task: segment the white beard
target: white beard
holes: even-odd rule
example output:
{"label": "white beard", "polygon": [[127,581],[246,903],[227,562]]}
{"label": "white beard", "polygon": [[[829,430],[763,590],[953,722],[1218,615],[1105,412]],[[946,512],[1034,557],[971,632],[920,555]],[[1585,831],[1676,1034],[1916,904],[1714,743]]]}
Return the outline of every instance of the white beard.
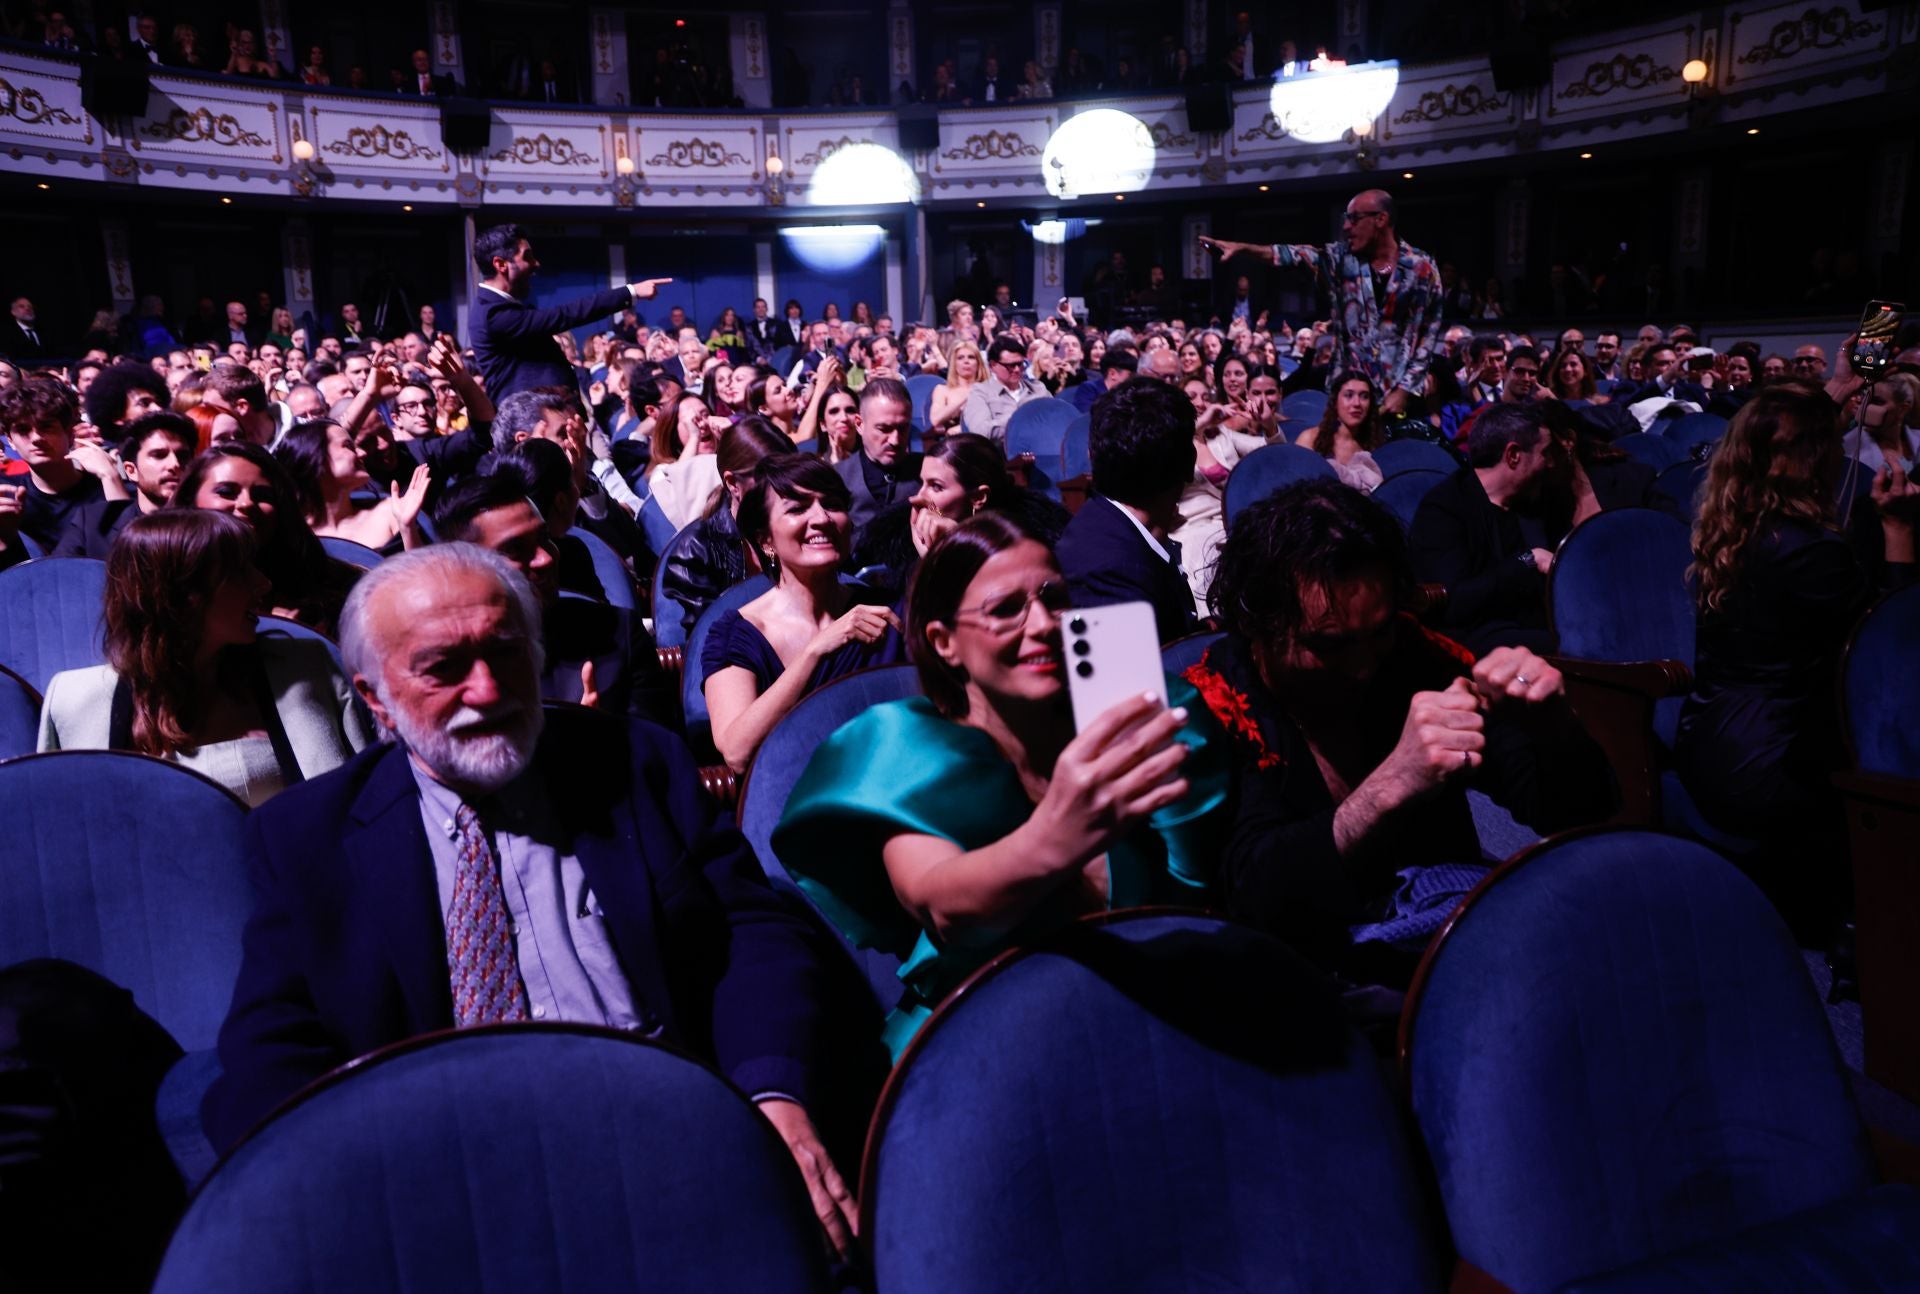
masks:
{"label": "white beard", "polygon": [[[544,723],[544,712],[538,704],[523,708],[505,702],[490,714],[464,707],[453,716],[444,729],[416,723],[402,707],[386,706],[396,737],[439,781],[484,792],[498,791],[519,776],[529,765]],[[462,733],[476,725],[498,721],[504,712],[515,715],[514,727],[506,732],[467,736]]]}

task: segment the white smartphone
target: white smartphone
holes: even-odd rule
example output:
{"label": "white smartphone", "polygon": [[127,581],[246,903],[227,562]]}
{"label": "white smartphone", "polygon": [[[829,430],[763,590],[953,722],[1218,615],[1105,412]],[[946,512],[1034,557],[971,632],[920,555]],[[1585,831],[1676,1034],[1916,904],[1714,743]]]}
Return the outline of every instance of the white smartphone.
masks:
{"label": "white smartphone", "polygon": [[1154,695],[1164,707],[1168,701],[1153,607],[1145,602],[1129,602],[1107,606],[1067,611],[1062,625],[1068,685],[1076,731],[1083,732],[1101,715],[1120,702],[1144,695]]}
{"label": "white smartphone", "polygon": [[1065,299],[1066,304],[1076,318],[1084,319],[1086,315],[1086,303],[1084,297],[1070,296]]}

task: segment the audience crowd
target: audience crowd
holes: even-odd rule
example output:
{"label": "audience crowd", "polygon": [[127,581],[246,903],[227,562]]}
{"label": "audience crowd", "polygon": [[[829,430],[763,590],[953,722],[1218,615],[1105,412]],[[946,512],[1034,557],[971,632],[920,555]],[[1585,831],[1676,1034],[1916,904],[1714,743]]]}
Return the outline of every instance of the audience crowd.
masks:
{"label": "audience crowd", "polygon": [[[1202,319],[1155,312],[1101,331],[1063,307],[1038,319],[995,300],[952,300],[937,321],[899,321],[859,303],[755,300],[710,322],[641,314],[661,280],[537,306],[537,248],[511,225],[477,238],[472,336],[459,340],[431,310],[379,337],[351,304],[317,329],[262,301],[172,324],[156,299],[126,322],[104,314],[78,365],[53,367],[24,297],[0,337],[0,570],[48,555],[105,561],[105,659],[46,688],[40,747],[129,749],[192,767],[253,806],[248,846],[260,893],[204,1119],[225,1146],[313,1077],[380,1045],[448,1025],[545,1018],[601,1023],[681,1043],[750,1094],[794,1153],[826,1232],[845,1253],[857,1217],[846,1156],[816,1124],[826,995],[809,931],[769,889],[750,848],[702,791],[742,773],[796,704],[838,677],[907,662],[923,695],[873,707],[819,745],[795,786],[775,841],[787,872],[847,940],[899,956],[904,994],[884,1028],[896,1058],[944,995],[995,952],[1080,914],[1148,903],[1205,904],[1277,933],[1353,991],[1399,992],[1446,914],[1488,869],[1469,790],[1543,833],[1607,820],[1620,803],[1616,770],[1569,703],[1546,593],[1561,542],[1603,511],[1654,507],[1691,526],[1698,663],[1672,755],[1681,780],[1714,830],[1757,842],[1746,863],[1812,948],[1833,941],[1850,901],[1831,773],[1845,765],[1833,704],[1835,658],[1872,597],[1912,577],[1920,443],[1920,350],[1863,381],[1851,345],[1708,350],[1691,327],[1511,332],[1448,321],[1431,261],[1401,242],[1399,269],[1432,289],[1383,321],[1351,310],[1293,324],[1241,307]],[[1164,645],[1202,629],[1218,635],[1167,694],[1123,702],[1077,731],[1064,706],[1068,609],[1145,601]],[[1695,507],[1658,490],[1635,441],[1699,413],[1723,417]],[[1082,478],[1021,452],[1022,409],[1087,414]],[[390,975],[364,958],[384,908],[400,906],[447,936]],[[1409,512],[1388,506],[1383,461],[1411,441],[1442,467]],[[1392,201],[1373,190],[1348,207],[1357,253],[1392,235]],[[1298,482],[1236,504],[1235,475],[1292,463]],[[342,870],[375,840],[416,868]],[[1228,68],[1288,58],[1245,31]],[[228,69],[250,67],[236,32]]]}

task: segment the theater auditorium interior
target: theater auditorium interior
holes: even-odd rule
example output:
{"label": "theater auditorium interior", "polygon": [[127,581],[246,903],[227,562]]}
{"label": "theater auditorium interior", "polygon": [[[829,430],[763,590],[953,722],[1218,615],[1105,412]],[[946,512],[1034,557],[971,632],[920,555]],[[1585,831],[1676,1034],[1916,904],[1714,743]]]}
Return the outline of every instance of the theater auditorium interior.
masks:
{"label": "theater auditorium interior", "polygon": [[0,0],[0,730],[0,1291],[1084,1291],[1831,1292],[1920,1290],[1920,228],[1920,0],[1231,3],[1227,0],[736,0],[694,8],[571,1]]}

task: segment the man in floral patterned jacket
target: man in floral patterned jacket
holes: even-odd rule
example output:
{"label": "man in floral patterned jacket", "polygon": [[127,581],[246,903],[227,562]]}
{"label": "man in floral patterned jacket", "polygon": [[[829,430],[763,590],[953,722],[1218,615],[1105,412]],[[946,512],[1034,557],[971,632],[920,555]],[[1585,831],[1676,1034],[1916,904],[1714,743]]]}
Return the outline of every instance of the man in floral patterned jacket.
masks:
{"label": "man in floral patterned jacket", "polygon": [[1224,259],[1247,252],[1280,267],[1304,265],[1325,281],[1334,301],[1333,328],[1340,354],[1339,369],[1365,371],[1384,394],[1383,411],[1392,414],[1406,412],[1408,399],[1423,396],[1430,359],[1436,353],[1443,324],[1440,277],[1433,259],[1396,236],[1392,196],[1375,188],[1352,197],[1343,216],[1343,240],[1323,245],[1238,243],[1201,236],[1200,243]]}

